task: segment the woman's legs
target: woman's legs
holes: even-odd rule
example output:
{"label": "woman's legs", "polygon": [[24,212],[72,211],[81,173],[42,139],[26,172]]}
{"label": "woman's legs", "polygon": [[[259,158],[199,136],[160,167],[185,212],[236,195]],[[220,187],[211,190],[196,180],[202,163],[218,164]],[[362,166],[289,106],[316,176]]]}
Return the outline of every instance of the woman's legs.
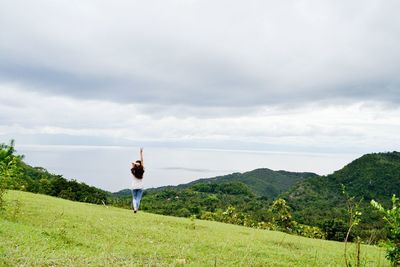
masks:
{"label": "woman's legs", "polygon": [[135,212],[139,209],[141,199],[143,192],[143,190],[141,189],[133,189],[132,192],[132,202],[133,208]]}
{"label": "woman's legs", "polygon": [[140,204],[143,192],[143,191],[142,189],[138,189],[137,196],[136,201],[137,199],[137,209],[139,209]]}
{"label": "woman's legs", "polygon": [[136,198],[137,194],[137,190],[136,189],[132,189],[132,206],[135,212],[137,208]]}

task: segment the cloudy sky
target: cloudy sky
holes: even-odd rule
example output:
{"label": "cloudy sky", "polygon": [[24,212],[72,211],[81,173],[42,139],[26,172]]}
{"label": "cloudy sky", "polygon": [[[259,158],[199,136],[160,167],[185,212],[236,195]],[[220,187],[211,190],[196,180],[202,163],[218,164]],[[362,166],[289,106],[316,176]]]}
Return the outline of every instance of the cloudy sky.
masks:
{"label": "cloudy sky", "polygon": [[312,1],[303,0],[283,1],[212,1],[204,0],[140,1],[130,0],[102,1],[41,0],[35,1],[0,0],[0,142],[7,142],[12,138],[16,140],[18,152],[24,154],[28,163],[46,168],[52,172],[112,191],[129,187],[129,162],[137,158],[139,146],[145,148],[148,186],[176,184],[200,178],[263,167],[296,171],[311,171],[323,174],[330,173],[365,153],[400,150],[400,16],[400,2],[396,0]]}

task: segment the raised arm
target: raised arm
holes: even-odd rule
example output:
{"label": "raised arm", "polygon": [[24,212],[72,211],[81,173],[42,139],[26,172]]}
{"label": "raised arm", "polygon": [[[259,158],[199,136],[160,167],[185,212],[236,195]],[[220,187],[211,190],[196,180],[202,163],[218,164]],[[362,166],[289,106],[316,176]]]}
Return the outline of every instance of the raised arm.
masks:
{"label": "raised arm", "polygon": [[144,167],[144,161],[143,152],[143,148],[140,148],[140,157],[142,166]]}

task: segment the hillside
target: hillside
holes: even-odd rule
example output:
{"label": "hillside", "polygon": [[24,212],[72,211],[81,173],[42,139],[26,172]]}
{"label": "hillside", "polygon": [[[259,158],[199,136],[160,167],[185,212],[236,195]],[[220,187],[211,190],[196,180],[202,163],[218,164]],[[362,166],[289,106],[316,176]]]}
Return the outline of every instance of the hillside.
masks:
{"label": "hillside", "polygon": [[[342,191],[342,184],[344,185],[349,196],[354,196],[360,203],[362,214],[360,226],[355,228],[352,237],[360,236],[369,242],[376,242],[387,237],[381,216],[369,206],[370,200],[374,199],[388,206],[392,194],[400,195],[400,153],[396,152],[389,153],[378,153],[365,155],[330,175],[320,176],[310,173],[293,173],[281,171],[276,172],[268,169],[259,169],[241,174],[235,173],[230,175],[206,179],[201,179],[184,185],[165,187],[149,190],[143,198],[143,209],[155,213],[186,217],[194,214],[199,218],[206,218],[223,221],[220,216],[232,206],[241,218],[247,217],[250,224],[262,222],[271,222],[274,215],[270,213],[271,201],[279,197],[286,199],[292,213],[294,221],[302,224],[319,227],[326,234],[329,239],[343,240],[347,229],[348,217],[345,198]],[[245,219],[241,219],[236,223],[246,225]],[[228,190],[231,188],[236,188],[241,190]],[[273,198],[264,197],[266,195],[275,197]],[[269,186],[273,190],[268,190]]]}
{"label": "hillside", "polygon": [[[136,215],[129,210],[77,202],[42,195],[16,191],[9,191],[6,195],[6,208],[0,214],[0,266],[181,266],[343,266],[343,243],[305,238],[272,231],[254,229],[215,222],[195,220],[157,215],[140,212]],[[371,246],[361,245],[361,261],[367,266],[390,266],[384,257],[383,249]],[[354,257],[354,246],[350,245],[350,254]]]}
{"label": "hillside", "polygon": [[[153,213],[183,217],[195,216],[199,218],[225,222],[230,221],[237,224],[244,225],[256,225],[263,222],[271,222],[273,214],[269,210],[272,200],[277,197],[279,193],[284,192],[296,183],[308,177],[313,177],[317,174],[309,173],[297,173],[281,171],[274,171],[264,168],[242,173],[235,173],[228,175],[205,179],[200,179],[190,183],[173,186],[162,187],[146,190],[142,202],[142,209]],[[130,207],[131,203],[131,194],[129,190],[124,190],[114,194],[116,197],[113,203],[121,207]],[[224,213],[228,211],[237,213],[237,219],[233,220],[224,218]]]}
{"label": "hillside", "polygon": [[341,184],[345,185],[347,191],[350,196],[354,196],[358,200],[362,200],[364,228],[370,228],[380,223],[377,215],[371,209],[369,205],[370,200],[374,199],[385,204],[389,204],[390,199],[393,194],[400,195],[400,152],[391,152],[389,153],[377,153],[365,155],[355,160],[343,168],[330,175],[325,176],[311,177],[297,184],[287,192],[281,195],[286,199],[292,208],[295,219],[300,222],[312,225],[320,225],[324,220],[341,218],[345,220],[345,206],[346,202],[342,192]]}
{"label": "hillside", "polygon": [[215,178],[202,179],[189,183],[185,186],[189,187],[198,183],[218,183],[237,182],[241,182],[245,184],[254,192],[258,195],[272,199],[276,198],[279,194],[288,190],[292,186],[296,183],[305,179],[309,177],[314,177],[318,174],[310,173],[301,173],[282,171],[275,171],[265,168],[260,168],[248,172],[240,173],[235,173],[228,175],[215,177]]}
{"label": "hillside", "polygon": [[[305,172],[303,173],[280,171],[275,171],[265,168],[260,168],[248,172],[240,173],[234,173],[227,175],[210,178],[203,178],[189,183],[176,186],[168,186],[151,189],[148,191],[158,191],[168,189],[176,190],[189,188],[197,184],[216,184],[240,182],[246,185],[257,195],[270,199],[276,198],[279,194],[288,190],[292,186],[298,182],[310,177],[316,177],[318,174]],[[122,190],[113,194],[120,196],[130,195],[130,191]]]}

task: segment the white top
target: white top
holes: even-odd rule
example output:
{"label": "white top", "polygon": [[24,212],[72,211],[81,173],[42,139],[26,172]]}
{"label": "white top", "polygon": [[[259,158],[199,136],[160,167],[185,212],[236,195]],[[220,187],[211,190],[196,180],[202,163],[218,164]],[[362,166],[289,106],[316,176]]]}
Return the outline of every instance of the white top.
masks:
{"label": "white top", "polygon": [[141,179],[136,178],[133,174],[132,176],[132,189],[143,189],[144,187],[143,178]]}

